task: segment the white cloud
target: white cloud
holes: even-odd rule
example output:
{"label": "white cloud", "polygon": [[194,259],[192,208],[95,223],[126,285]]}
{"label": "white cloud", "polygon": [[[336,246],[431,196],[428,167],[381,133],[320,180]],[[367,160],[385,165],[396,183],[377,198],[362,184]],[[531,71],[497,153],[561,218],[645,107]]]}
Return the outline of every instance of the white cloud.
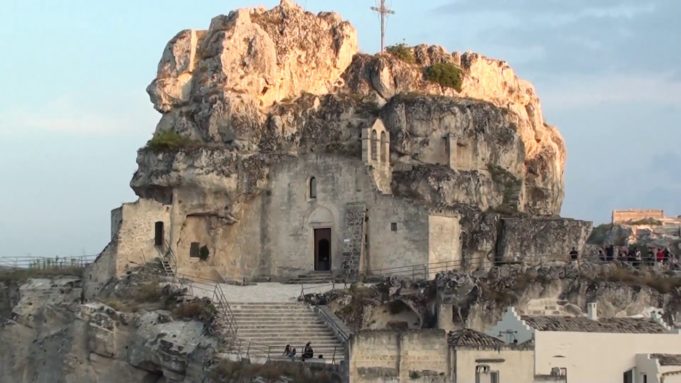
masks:
{"label": "white cloud", "polygon": [[159,116],[153,109],[150,103],[138,94],[128,95],[111,95],[107,98],[89,99],[87,95],[65,95],[42,104],[29,106],[23,105],[15,106],[10,110],[0,110],[0,135],[20,135],[43,132],[83,135],[123,135],[142,130],[153,131]]}

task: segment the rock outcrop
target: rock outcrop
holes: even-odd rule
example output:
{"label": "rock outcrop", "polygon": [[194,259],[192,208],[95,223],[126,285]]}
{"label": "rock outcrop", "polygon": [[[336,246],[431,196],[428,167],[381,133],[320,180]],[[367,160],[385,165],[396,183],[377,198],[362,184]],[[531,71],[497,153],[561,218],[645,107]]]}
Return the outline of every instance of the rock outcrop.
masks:
{"label": "rock outcrop", "polygon": [[[161,310],[142,310],[136,313],[118,311],[98,301],[82,302],[82,280],[78,277],[62,277],[31,279],[24,282],[12,282],[13,297],[9,315],[0,317],[0,342],[6,346],[0,354],[0,365],[2,369],[2,381],[10,383],[35,382],[159,382],[193,382],[203,380],[204,362],[210,360],[217,341],[205,335],[204,324],[200,322],[175,320],[169,312]],[[0,286],[7,286],[7,282],[2,281]]]}
{"label": "rock outcrop", "polygon": [[[156,78],[147,89],[154,105],[163,115],[156,132],[173,131],[193,141],[192,150],[199,153],[160,153],[145,149],[138,156],[139,168],[131,184],[140,197],[166,200],[173,188],[194,188],[229,195],[228,201],[239,201],[245,194],[235,186],[246,183],[255,186],[254,194],[261,193],[271,163],[279,161],[281,155],[296,156],[310,151],[360,156],[359,132],[381,116],[391,134],[391,162],[396,173],[392,191],[438,206],[472,205],[483,211],[488,209],[541,215],[558,215],[562,203],[565,145],[558,131],[544,122],[539,101],[533,87],[514,73],[507,63],[472,53],[448,53],[441,47],[421,45],[410,49],[414,62],[408,62],[390,54],[370,55],[358,53],[356,32],[350,24],[331,12],[314,15],[287,0],[271,10],[243,9],[213,19],[208,30],[183,30],[165,47]],[[460,91],[428,81],[423,72],[434,63],[453,63],[464,73]],[[448,170],[445,155],[445,136],[451,136],[455,151],[461,149],[464,166]]]}
{"label": "rock outcrop", "polygon": [[392,277],[371,287],[345,292],[332,292],[322,296],[310,294],[306,299],[327,304],[356,331],[363,329],[384,329],[411,318],[417,318],[408,324],[410,328],[429,328],[438,327],[451,330],[469,328],[484,332],[498,321],[509,306],[514,306],[519,313],[529,315],[584,316],[587,311],[587,303],[597,303],[599,317],[649,317],[660,314],[670,326],[677,327],[681,326],[681,281],[674,273],[665,273],[652,270],[641,271],[622,264],[611,263],[607,264],[583,263],[580,267],[559,262],[537,266],[506,265],[487,272],[454,272],[440,273],[434,281],[421,281]]}

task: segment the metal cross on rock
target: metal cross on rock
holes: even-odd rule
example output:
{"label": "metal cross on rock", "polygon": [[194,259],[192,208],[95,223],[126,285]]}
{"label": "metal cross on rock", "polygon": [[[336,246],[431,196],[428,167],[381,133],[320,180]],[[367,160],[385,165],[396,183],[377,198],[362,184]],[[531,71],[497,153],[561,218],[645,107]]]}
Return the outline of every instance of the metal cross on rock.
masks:
{"label": "metal cross on rock", "polygon": [[384,50],[385,36],[385,22],[388,15],[394,14],[396,13],[385,5],[385,0],[380,0],[380,4],[376,4],[379,5],[375,7],[371,7],[371,11],[372,10],[380,14],[381,22],[381,52],[385,51]]}

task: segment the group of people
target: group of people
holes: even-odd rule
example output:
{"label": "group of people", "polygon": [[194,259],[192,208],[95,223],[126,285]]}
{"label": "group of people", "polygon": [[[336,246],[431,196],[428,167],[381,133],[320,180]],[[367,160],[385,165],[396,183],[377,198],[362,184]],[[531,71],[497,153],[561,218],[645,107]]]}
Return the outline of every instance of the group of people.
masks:
{"label": "group of people", "polygon": [[[310,342],[308,342],[305,346],[302,353],[301,358],[303,362],[307,359],[312,359],[314,356],[314,352]],[[286,344],[283,355],[291,359],[291,360],[295,360],[297,352],[296,348],[291,346],[290,344]],[[319,357],[321,359],[324,357],[320,354]]]}
{"label": "group of people", "polygon": [[636,267],[643,265],[646,266],[665,265],[671,267],[678,267],[678,259],[666,248],[661,247],[657,248],[647,248],[644,255],[640,247],[625,247],[627,246],[616,247],[613,245],[608,245],[603,249],[599,249],[598,254],[599,259],[606,262],[617,261],[628,263]]}

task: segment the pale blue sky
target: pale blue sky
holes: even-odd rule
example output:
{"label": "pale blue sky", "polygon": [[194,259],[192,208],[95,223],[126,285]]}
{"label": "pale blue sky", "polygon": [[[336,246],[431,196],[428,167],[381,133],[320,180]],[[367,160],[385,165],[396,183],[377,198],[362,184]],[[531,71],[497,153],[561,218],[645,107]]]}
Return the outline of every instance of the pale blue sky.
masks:
{"label": "pale blue sky", "polygon": [[[151,0],[136,1],[48,0],[0,0],[0,228],[0,256],[93,254],[102,250],[109,237],[109,210],[136,197],[127,185],[135,169],[136,150],[150,138],[158,118],[145,93],[166,42],[182,28],[206,28],[213,16],[244,6],[272,6],[279,1]],[[681,25],[675,21],[681,13],[681,0],[421,0],[392,0],[397,14],[389,20],[389,42],[442,44],[450,50],[472,50],[508,60],[520,75],[536,84],[548,123],[558,125],[568,144],[567,193],[562,215],[606,222],[613,207],[658,207],[681,215],[681,144]],[[375,52],[378,48],[378,18],[368,10],[373,0],[298,0],[311,11],[336,10],[357,27],[363,52]]]}

